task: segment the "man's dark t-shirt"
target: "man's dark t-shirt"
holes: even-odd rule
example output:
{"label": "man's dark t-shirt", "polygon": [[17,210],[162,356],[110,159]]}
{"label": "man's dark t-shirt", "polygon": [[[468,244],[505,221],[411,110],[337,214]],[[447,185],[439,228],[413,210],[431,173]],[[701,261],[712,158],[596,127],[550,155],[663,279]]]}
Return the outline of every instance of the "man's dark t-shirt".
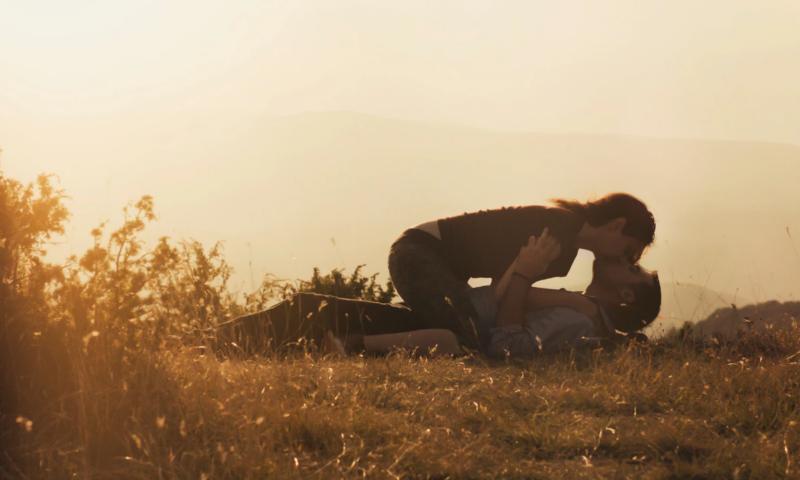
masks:
{"label": "man's dark t-shirt", "polygon": [[524,206],[481,211],[438,220],[444,255],[455,273],[465,279],[479,277],[499,278],[509,266],[532,235],[540,235],[545,227],[549,228],[550,234],[558,240],[561,247],[561,255],[550,264],[547,270],[539,279],[566,276],[577,254],[576,238],[585,220],[574,212],[562,208],[538,206]]}

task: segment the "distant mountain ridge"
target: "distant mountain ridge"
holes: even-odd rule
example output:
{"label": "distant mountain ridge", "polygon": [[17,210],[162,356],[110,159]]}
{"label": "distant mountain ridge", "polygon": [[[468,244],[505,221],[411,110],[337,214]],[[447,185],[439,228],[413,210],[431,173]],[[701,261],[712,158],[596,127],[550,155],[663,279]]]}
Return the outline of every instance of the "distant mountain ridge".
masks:
{"label": "distant mountain ridge", "polygon": [[800,302],[786,302],[771,301],[740,307],[730,307],[717,310],[706,319],[697,323],[694,331],[703,336],[718,336],[728,339],[734,338],[738,332],[747,329],[761,330],[771,328],[783,329],[797,326],[800,322]]}
{"label": "distant mountain ridge", "polygon": [[709,288],[686,282],[662,282],[662,309],[657,323],[654,328],[660,327],[666,329],[679,326],[686,322],[696,323],[705,319],[714,312],[722,308],[726,308],[732,305],[741,305],[750,303],[749,299],[739,294],[735,294],[719,292]]}

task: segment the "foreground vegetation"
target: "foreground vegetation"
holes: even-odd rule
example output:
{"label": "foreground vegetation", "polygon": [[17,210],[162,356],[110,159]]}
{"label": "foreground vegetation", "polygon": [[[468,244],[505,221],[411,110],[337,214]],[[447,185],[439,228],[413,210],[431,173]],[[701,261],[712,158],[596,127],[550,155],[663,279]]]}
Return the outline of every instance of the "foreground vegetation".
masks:
{"label": "foreground vegetation", "polygon": [[[697,350],[683,343],[636,346],[610,354],[598,352],[519,363],[485,364],[481,359],[413,359],[399,353],[385,358],[325,358],[310,354],[289,358],[222,360],[190,348],[165,349],[148,357],[132,359],[115,383],[74,392],[83,397],[84,418],[61,418],[58,411],[19,421],[17,468],[35,476],[84,476],[140,478],[358,478],[797,478],[800,443],[800,380],[796,352],[800,347],[795,337],[756,338],[742,351],[732,345]],[[64,437],[73,428],[81,432],[79,438]]]}
{"label": "foreground vegetation", "polygon": [[152,200],[146,197],[129,208],[121,226],[114,231],[94,230],[95,247],[64,265],[49,265],[42,259],[47,238],[59,233],[67,214],[46,176],[34,187],[0,177],[0,275],[0,337],[3,354],[0,417],[3,449],[0,477],[69,478],[568,478],[799,478],[800,470],[800,328],[751,330],[728,343],[697,341],[688,329],[649,345],[633,345],[611,352],[584,352],[523,362],[489,362],[477,357],[457,359],[416,359],[400,353],[381,358],[327,358],[309,348],[281,358],[219,358],[204,347],[215,323],[302,288],[374,299],[391,298],[391,286],[381,287],[372,276],[315,273],[311,281],[288,285],[268,277],[256,293],[237,297],[225,288],[230,271],[218,246],[207,249],[196,242],[173,243],[167,238],[148,250],[137,236],[154,217]]}

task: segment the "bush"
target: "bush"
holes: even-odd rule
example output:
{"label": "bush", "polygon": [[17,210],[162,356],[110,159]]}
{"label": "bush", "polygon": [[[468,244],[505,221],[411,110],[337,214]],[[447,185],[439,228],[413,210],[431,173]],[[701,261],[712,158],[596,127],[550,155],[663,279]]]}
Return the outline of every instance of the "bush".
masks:
{"label": "bush", "polygon": [[217,324],[233,316],[264,307],[269,302],[303,290],[378,301],[389,301],[395,293],[390,282],[385,287],[377,284],[376,275],[364,276],[360,265],[348,278],[338,269],[322,276],[316,268],[310,280],[292,284],[267,275],[257,291],[244,295],[243,303],[227,289],[231,271],[219,243],[207,248],[193,239],[175,243],[164,236],[149,250],[139,236],[155,218],[153,197],[145,196],[124,208],[122,225],[110,231],[106,222],[91,231],[93,245],[80,256],[71,256],[63,266],[44,262],[47,241],[62,233],[68,216],[64,193],[53,185],[53,177],[41,175],[34,184],[24,185],[0,174],[0,343],[4,356],[0,370],[0,424],[2,444],[14,446],[3,461],[10,463],[0,473],[34,469],[59,477],[80,473],[88,477],[91,469],[137,453],[148,440],[141,434],[143,417],[175,409],[173,385],[159,354],[176,345],[204,345]]}
{"label": "bush", "polygon": [[386,303],[390,303],[395,295],[394,285],[389,280],[384,287],[378,284],[376,279],[378,274],[366,276],[361,273],[364,264],[357,266],[349,277],[344,276],[344,269],[333,269],[329,274],[321,275],[319,268],[314,268],[311,279],[307,281],[300,280],[297,286],[290,286],[285,290],[285,295],[290,295],[297,292],[307,292],[333,295],[339,297],[365,300]]}

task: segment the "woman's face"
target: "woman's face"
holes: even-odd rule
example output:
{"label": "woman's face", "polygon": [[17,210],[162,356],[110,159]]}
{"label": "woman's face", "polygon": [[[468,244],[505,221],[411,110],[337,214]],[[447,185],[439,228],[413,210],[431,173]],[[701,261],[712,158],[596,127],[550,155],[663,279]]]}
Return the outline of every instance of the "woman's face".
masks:
{"label": "woman's face", "polygon": [[627,260],[629,263],[634,264],[638,262],[645,248],[644,244],[641,240],[623,233],[626,222],[625,218],[617,218],[601,226],[597,230],[597,234],[595,250],[594,252],[597,257],[613,257]]}

